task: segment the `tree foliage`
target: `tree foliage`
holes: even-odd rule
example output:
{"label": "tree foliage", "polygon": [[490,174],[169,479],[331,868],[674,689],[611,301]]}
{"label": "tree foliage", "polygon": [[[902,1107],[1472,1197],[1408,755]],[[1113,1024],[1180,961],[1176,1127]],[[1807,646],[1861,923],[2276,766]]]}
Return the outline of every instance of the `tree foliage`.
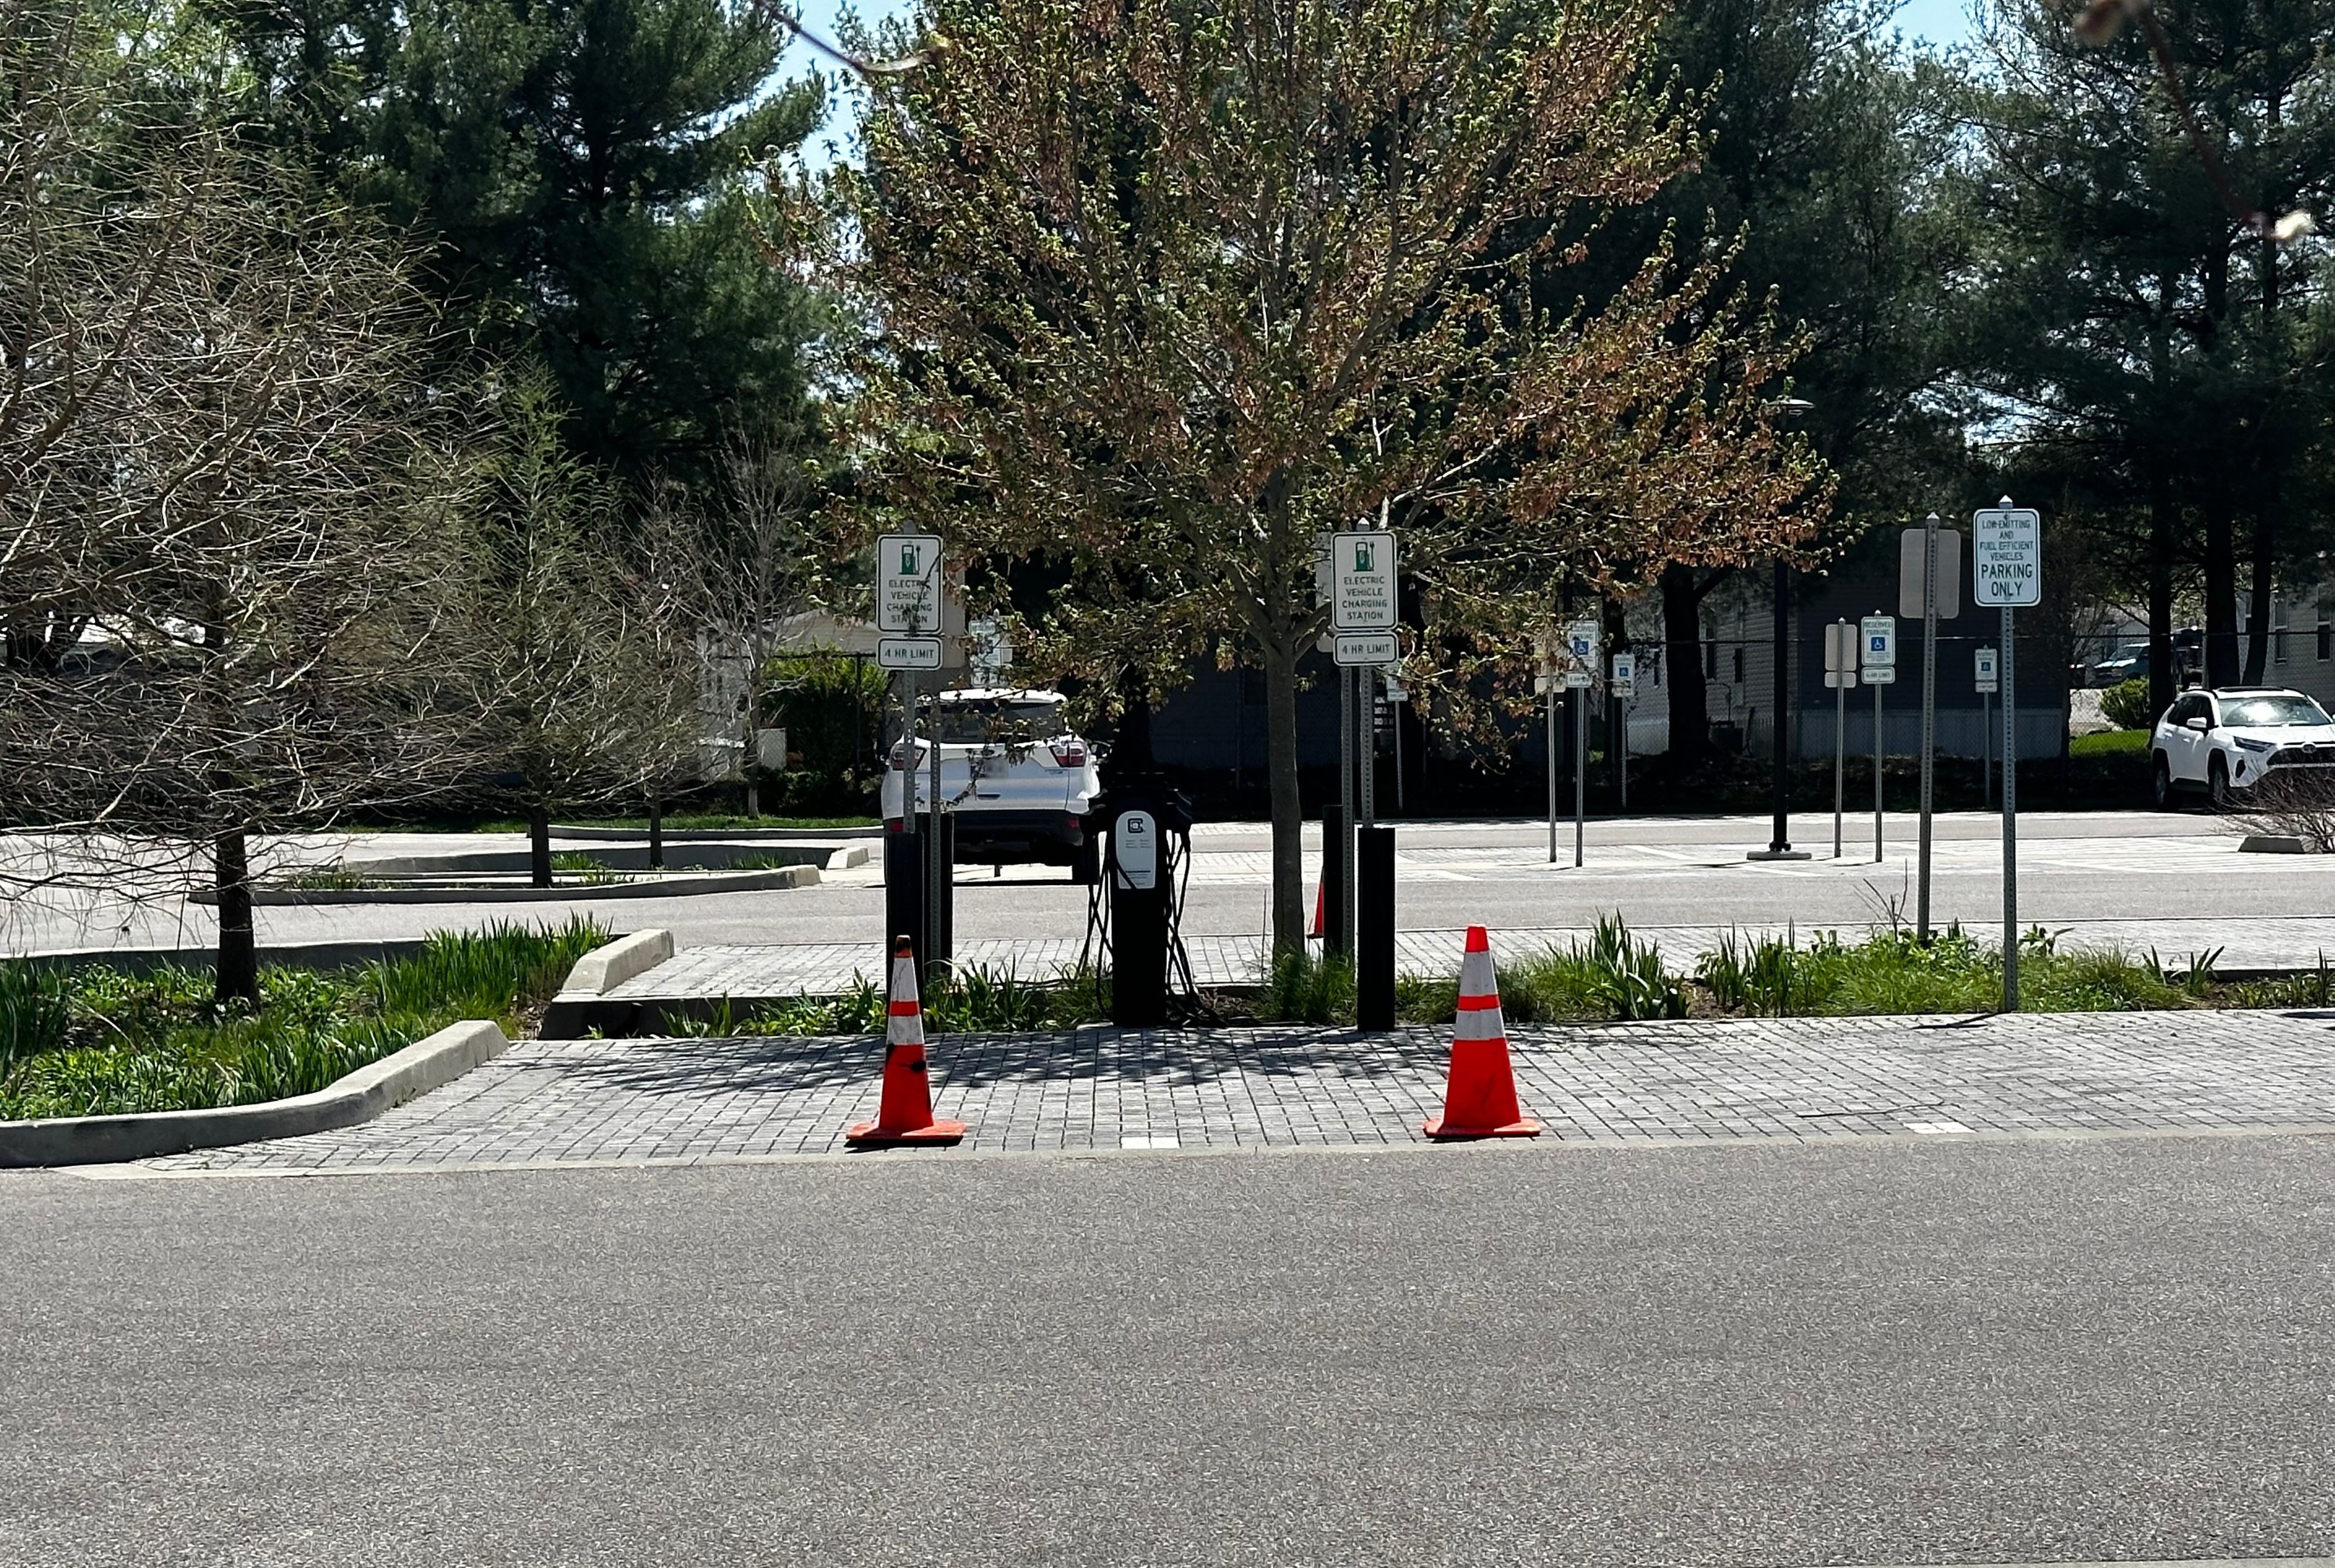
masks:
{"label": "tree foliage", "polygon": [[1719,290],[1724,258],[1658,244],[1601,308],[1551,298],[1548,275],[1591,254],[1578,232],[1596,210],[1643,201],[1691,161],[1693,143],[1675,102],[1647,87],[1654,13],[1628,0],[1545,11],[1517,0],[1233,0],[1200,11],[1165,0],[1095,6],[1069,0],[945,1],[930,65],[875,95],[862,128],[867,167],[839,180],[854,253],[838,268],[880,331],[868,347],[859,428],[880,451],[887,503],[991,557],[1067,561],[1073,587],[1056,601],[1037,646],[1098,675],[1131,670],[1156,689],[1205,653],[1264,667],[1274,799],[1276,941],[1294,944],[1300,925],[1294,717],[1298,663],[1324,625],[1314,595],[1315,536],[1370,518],[1401,528],[1405,567],[1421,589],[1420,673],[1465,696],[1480,678],[1521,675],[1562,578],[1601,586],[1667,559],[1720,561],[1793,546],[1817,470],[1768,425],[1762,406],[1793,349]]}
{"label": "tree foliage", "polygon": [[788,27],[781,11],[743,0],[215,0],[247,71],[249,121],[356,198],[428,239],[425,281],[474,340],[497,354],[541,360],[556,377],[572,450],[632,481],[705,458],[731,425],[802,426],[803,346],[821,327],[815,299],[802,286],[766,266],[757,247],[755,163],[800,143],[822,113],[818,79],[771,87]]}
{"label": "tree foliage", "polygon": [[[2203,579],[2209,680],[2240,679],[2236,584],[2242,562],[2251,558],[2257,641],[2243,666],[2258,679],[2272,585],[2282,566],[2316,552],[2311,517],[2322,511],[2335,338],[2328,334],[2325,240],[2272,241],[2217,186],[2226,177],[2249,211],[2327,210],[2335,198],[2335,10],[2323,0],[2216,0],[2184,8],[2175,30],[2181,102],[2171,98],[2146,39],[2135,31],[2092,48],[2070,33],[2065,9],[2025,0],[2006,7],[1984,40],[1992,74],[1972,87],[1969,114],[1978,137],[1963,200],[1981,240],[1962,326],[1973,416],[2007,438],[2012,473],[2094,538],[2098,554],[2149,601],[2156,706],[2169,702],[2175,590]],[[2207,158],[2186,123],[2183,104],[2197,117]]]}
{"label": "tree foliage", "polygon": [[0,761],[13,810],[46,825],[159,837],[211,852],[221,907],[221,993],[250,995],[253,979],[246,836],[329,823],[351,806],[416,799],[443,789],[467,715],[462,696],[432,669],[458,575],[443,537],[454,427],[415,373],[432,358],[436,321],[391,238],[179,102],[165,73],[82,9],[47,0],[9,0],[0,10],[0,612],[8,657],[0,685]]}

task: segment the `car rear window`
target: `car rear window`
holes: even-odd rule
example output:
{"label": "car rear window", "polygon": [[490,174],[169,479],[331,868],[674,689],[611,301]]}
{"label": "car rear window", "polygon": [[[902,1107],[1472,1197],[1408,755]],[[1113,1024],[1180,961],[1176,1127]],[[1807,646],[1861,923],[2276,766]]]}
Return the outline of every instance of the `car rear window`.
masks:
{"label": "car rear window", "polygon": [[1002,701],[944,703],[940,711],[941,740],[945,743],[1011,743],[1033,744],[1061,733],[1061,703]]}
{"label": "car rear window", "polygon": [[2312,699],[2298,696],[2270,696],[2222,700],[2224,724],[2238,727],[2320,726],[2330,723],[2328,715]]}

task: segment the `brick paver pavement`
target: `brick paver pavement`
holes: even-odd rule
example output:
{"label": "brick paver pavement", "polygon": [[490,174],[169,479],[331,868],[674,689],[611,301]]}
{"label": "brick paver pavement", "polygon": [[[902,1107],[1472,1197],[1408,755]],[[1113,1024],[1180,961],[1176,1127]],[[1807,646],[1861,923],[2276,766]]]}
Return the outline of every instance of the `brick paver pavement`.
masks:
{"label": "brick paver pavement", "polygon": [[[692,946],[611,992],[615,1000],[729,997],[739,1001],[838,993],[861,977],[880,985],[884,956],[862,943]],[[2335,922],[2303,917],[2248,920],[2107,919],[2057,927],[2062,945],[2156,953],[2169,967],[2185,968],[2192,955],[2219,952],[2216,964],[2223,973],[2310,969],[2325,954],[2335,956]],[[1042,981],[1079,963],[1082,944],[1074,938],[1024,940],[987,939],[959,942],[955,961]],[[1264,971],[1265,943],[1255,935],[1212,935],[1186,939],[1196,984],[1212,986],[1255,984]],[[1790,929],[1804,942],[1817,934],[1817,927],[1776,925],[1637,927],[1635,935],[1660,946],[1672,969],[1691,971],[1694,959],[1735,928],[1744,936],[1781,935]],[[1424,977],[1456,978],[1464,933],[1415,929],[1397,934],[1397,971]],[[1573,928],[1509,928],[1494,934],[1497,951],[1509,960],[1587,938],[1587,931]],[[1865,927],[1841,928],[1844,940],[1861,939]]]}
{"label": "brick paver pavement", "polygon": [[[1511,1039],[1522,1099],[1554,1142],[1796,1140],[2084,1132],[2335,1128],[2335,1012],[2196,1012],[2011,1017],[1696,1021],[1515,1029]],[[436,1168],[570,1162],[697,1161],[839,1151],[844,1127],[874,1115],[882,1048],[874,1039],[528,1041],[459,1080],[358,1128],[149,1161],[161,1171]],[[969,1123],[966,1149],[1022,1151],[1418,1142],[1419,1122],[1439,1108],[1448,1031],[1413,1027],[1385,1036],[1284,1027],[1126,1031],[1100,1027],[1049,1035],[938,1037],[932,1048],[936,1112]]]}

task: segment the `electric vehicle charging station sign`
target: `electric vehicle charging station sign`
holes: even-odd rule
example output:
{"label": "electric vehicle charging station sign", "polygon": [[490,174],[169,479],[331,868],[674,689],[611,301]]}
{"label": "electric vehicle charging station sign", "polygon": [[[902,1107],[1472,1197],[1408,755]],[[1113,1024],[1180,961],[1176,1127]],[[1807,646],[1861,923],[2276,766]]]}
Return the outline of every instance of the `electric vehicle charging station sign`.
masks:
{"label": "electric vehicle charging station sign", "polygon": [[1130,810],[1119,814],[1111,828],[1113,856],[1119,886],[1133,890],[1150,890],[1157,886],[1158,854],[1157,823],[1149,812]]}
{"label": "electric vehicle charging station sign", "polygon": [[1392,631],[1398,624],[1397,538],[1391,531],[1339,532],[1332,537],[1331,567],[1332,628],[1338,632]]}
{"label": "electric vehicle charging station sign", "polygon": [[932,634],[940,632],[943,540],[938,535],[886,535],[879,537],[877,571],[877,630],[885,634]]}

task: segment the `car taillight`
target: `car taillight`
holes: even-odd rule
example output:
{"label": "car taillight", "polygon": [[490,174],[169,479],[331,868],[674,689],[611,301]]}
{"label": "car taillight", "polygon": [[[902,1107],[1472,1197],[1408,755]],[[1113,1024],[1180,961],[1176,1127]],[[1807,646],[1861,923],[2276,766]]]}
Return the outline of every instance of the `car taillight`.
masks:
{"label": "car taillight", "polygon": [[1051,742],[1049,748],[1057,764],[1065,767],[1083,767],[1087,760],[1087,750],[1082,741],[1076,740],[1061,740]]}

